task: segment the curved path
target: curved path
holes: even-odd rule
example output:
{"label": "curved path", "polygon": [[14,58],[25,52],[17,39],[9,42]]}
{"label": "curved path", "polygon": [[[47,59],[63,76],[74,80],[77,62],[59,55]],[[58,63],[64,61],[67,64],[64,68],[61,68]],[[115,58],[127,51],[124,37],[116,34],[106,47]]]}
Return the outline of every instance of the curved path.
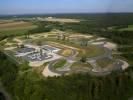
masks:
{"label": "curved path", "polygon": [[67,60],[67,62],[62,68],[56,69],[52,66],[60,59],[58,59],[53,61],[49,63],[48,68],[49,70],[55,73],[57,73],[61,75],[65,74],[66,73],[70,70],[70,66],[74,63],[72,62],[76,62],[74,60],[78,53],[77,50],[73,49],[71,49],[72,51],[72,55],[68,57],[61,57]]}
{"label": "curved path", "polygon": [[99,45],[100,48],[104,48],[105,53],[102,55],[96,57],[88,58],[87,61],[88,62],[92,65],[93,69],[92,70],[93,74],[99,74],[97,75],[101,74],[99,75],[103,74],[104,75],[105,74],[106,75],[110,73],[110,72],[114,70],[123,69],[123,70],[127,68],[129,65],[124,61],[118,59],[117,58],[113,64],[113,67],[111,68],[103,68],[103,69],[98,65],[97,65],[96,61],[99,59],[106,58],[106,57],[110,59],[113,59],[112,54],[112,50],[111,50],[108,48],[103,46],[107,43],[106,42],[102,45]]}
{"label": "curved path", "polygon": [[[112,70],[114,70],[121,69],[124,64],[122,61],[117,59],[113,64],[113,67],[108,69],[101,69],[101,67],[97,65],[96,61],[99,59],[106,58],[106,57],[110,59],[113,59],[112,54],[112,50],[111,50],[108,48],[103,46],[107,43],[106,42],[102,45],[98,45],[99,48],[103,48],[105,52],[103,55],[98,56],[90,58],[87,59],[87,63],[88,61],[92,66],[93,68],[89,73],[92,75],[102,76],[110,74]],[[67,64],[61,68],[57,69],[56,70],[53,66],[59,59],[53,61],[49,63],[48,68],[51,72],[56,73],[60,75],[64,75],[65,74],[69,71],[70,71],[70,67],[73,63],[74,61],[75,63],[75,57],[76,57],[78,53],[76,49],[71,48],[72,52],[72,55],[68,57],[61,57],[67,60]]]}

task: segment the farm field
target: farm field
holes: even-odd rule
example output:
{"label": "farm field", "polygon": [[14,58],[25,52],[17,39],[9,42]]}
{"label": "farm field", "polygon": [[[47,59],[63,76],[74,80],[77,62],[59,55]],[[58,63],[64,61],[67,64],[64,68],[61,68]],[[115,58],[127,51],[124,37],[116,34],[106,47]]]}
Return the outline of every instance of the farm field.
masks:
{"label": "farm field", "polygon": [[0,20],[0,24],[2,24],[14,22],[14,20]]}
{"label": "farm field", "polygon": [[18,33],[22,33],[26,32],[26,31],[37,27],[38,26],[31,24],[33,23],[27,22],[22,22],[24,21],[16,22],[12,22],[8,21],[10,22],[6,22],[2,23],[1,21],[0,26],[0,33],[7,33],[5,34],[11,33],[15,33],[13,34]]}
{"label": "farm field", "polygon": [[[117,29],[120,31],[133,31],[133,25],[127,25],[127,27],[119,28]],[[117,28],[117,26],[111,26],[113,27],[108,27],[109,30],[113,30]]]}
{"label": "farm field", "polygon": [[133,31],[133,25],[128,25],[128,27],[126,28],[118,29],[121,31]]}
{"label": "farm field", "polygon": [[53,18],[49,17],[51,18],[45,18],[45,21],[54,22],[67,23],[77,23],[81,21],[76,19],[72,19],[60,18]]}

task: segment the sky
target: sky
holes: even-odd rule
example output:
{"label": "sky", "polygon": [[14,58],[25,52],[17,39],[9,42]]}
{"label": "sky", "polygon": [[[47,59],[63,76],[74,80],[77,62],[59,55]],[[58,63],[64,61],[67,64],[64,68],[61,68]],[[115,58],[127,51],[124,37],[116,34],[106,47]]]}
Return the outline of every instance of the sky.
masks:
{"label": "sky", "polygon": [[0,0],[0,15],[13,14],[41,14],[58,13],[86,13],[109,12],[133,12],[133,0]]}

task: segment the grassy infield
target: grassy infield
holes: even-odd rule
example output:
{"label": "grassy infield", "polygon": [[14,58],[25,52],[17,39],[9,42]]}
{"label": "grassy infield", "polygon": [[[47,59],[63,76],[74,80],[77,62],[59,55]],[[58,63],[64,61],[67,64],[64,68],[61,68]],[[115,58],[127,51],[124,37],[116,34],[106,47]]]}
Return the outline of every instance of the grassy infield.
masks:
{"label": "grassy infield", "polygon": [[58,68],[63,67],[66,63],[67,61],[65,59],[61,59],[54,64],[54,68]]}

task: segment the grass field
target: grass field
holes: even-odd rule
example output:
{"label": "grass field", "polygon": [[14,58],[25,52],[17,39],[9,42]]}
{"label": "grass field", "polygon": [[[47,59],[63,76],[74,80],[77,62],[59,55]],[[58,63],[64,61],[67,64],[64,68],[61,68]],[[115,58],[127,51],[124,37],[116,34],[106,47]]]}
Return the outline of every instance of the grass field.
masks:
{"label": "grass field", "polygon": [[25,22],[19,21],[21,22],[11,22],[7,23],[9,22],[4,23],[0,23],[0,33],[4,33],[9,34],[7,33],[11,34],[14,33],[12,34],[23,33],[30,29],[36,28],[38,26],[31,24],[33,23]]}
{"label": "grass field", "polygon": [[128,27],[126,28],[118,29],[121,31],[133,31],[133,25],[128,25]]}
{"label": "grass field", "polygon": [[15,22],[14,20],[0,20],[0,24],[10,23]]}
{"label": "grass field", "polygon": [[[117,30],[121,31],[133,31],[133,25],[128,25],[128,27],[126,28],[121,28]],[[116,26],[111,26],[113,27],[108,27],[109,30],[112,30],[116,28]]]}
{"label": "grass field", "polygon": [[54,64],[54,68],[58,68],[63,67],[66,63],[67,61],[65,59],[61,59]]}
{"label": "grass field", "polygon": [[62,50],[60,54],[63,56],[67,57],[72,55],[72,50],[68,49],[64,49],[66,50]]}
{"label": "grass field", "polygon": [[103,68],[107,67],[112,64],[113,64],[114,60],[107,58],[102,58],[104,59],[100,59],[96,61],[99,66]]}
{"label": "grass field", "polygon": [[83,55],[87,57],[91,57],[89,58],[99,56],[104,54],[105,52],[103,48],[100,48],[96,46],[91,45],[87,47],[82,47],[82,52],[81,50],[78,56],[83,56]]}
{"label": "grass field", "polygon": [[88,63],[76,62],[74,63],[73,63],[72,67],[80,68],[84,67],[88,67],[91,68],[92,66]]}
{"label": "grass field", "polygon": [[72,19],[60,18],[45,18],[46,21],[54,22],[67,23],[77,23],[81,21],[77,19]]}

